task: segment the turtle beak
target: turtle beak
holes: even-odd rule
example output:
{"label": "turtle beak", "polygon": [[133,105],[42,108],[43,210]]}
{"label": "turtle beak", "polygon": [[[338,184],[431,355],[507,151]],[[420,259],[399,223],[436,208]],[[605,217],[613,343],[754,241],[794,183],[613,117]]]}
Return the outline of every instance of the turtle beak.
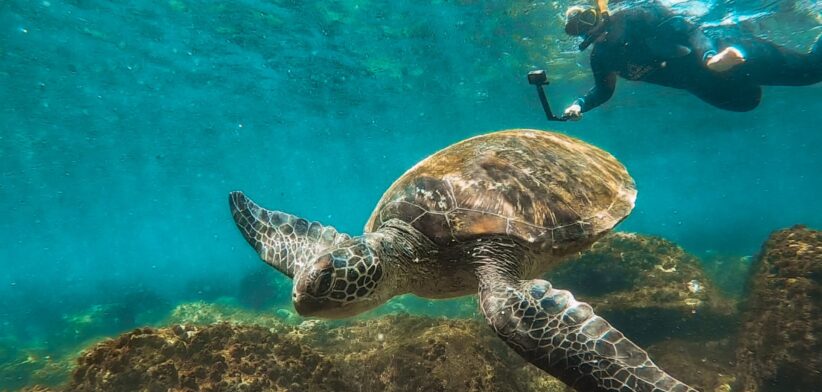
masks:
{"label": "turtle beak", "polygon": [[293,298],[293,303],[295,308],[298,313],[302,316],[308,317],[317,315],[322,308],[322,303],[315,298],[309,295],[302,294],[296,293]]}
{"label": "turtle beak", "polygon": [[302,316],[308,317],[317,315],[323,307],[322,301],[319,299],[311,295],[308,290],[310,283],[309,279],[305,279],[301,277],[297,279],[295,288],[292,294],[292,302],[297,312]]}

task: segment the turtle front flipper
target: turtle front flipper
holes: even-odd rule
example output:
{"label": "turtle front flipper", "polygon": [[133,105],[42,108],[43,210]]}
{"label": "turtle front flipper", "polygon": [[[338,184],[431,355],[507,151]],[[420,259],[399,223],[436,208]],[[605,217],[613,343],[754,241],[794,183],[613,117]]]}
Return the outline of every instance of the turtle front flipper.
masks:
{"label": "turtle front flipper", "polygon": [[247,242],[254,248],[265,262],[289,277],[293,278],[297,271],[314,256],[323,249],[350,238],[347,234],[337,232],[333,227],[323,225],[317,222],[310,222],[304,219],[283,212],[266,210],[249,199],[241,192],[231,192],[229,196],[230,209],[234,220]]}
{"label": "turtle front flipper", "polygon": [[480,290],[480,304],[486,319],[498,336],[527,360],[578,391],[687,392],[695,390],[664,372],[650,360],[645,352],[602,318],[594,314],[590,305],[576,301],[568,291],[553,289],[548,281],[540,280],[518,280],[515,273],[508,269],[486,263],[487,269],[479,268]]}

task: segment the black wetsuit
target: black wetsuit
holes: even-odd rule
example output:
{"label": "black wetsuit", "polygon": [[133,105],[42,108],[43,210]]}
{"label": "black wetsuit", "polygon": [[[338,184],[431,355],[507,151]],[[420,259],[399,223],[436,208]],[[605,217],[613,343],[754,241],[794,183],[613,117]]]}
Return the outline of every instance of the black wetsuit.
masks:
{"label": "black wetsuit", "polygon": [[[586,95],[575,102],[586,112],[606,102],[614,92],[617,75],[630,80],[642,81],[689,91],[704,101],[722,109],[741,112],[754,109],[761,100],[761,85],[809,85],[822,81],[822,38],[809,54],[799,53],[755,37],[744,36],[730,28],[719,31],[717,37],[710,38],[698,27],[659,4],[650,3],[615,12],[601,28],[601,34],[595,42],[591,56],[591,65],[596,85]],[[746,61],[725,72],[711,71],[705,64],[710,56],[729,46],[733,46],[743,51]]]}

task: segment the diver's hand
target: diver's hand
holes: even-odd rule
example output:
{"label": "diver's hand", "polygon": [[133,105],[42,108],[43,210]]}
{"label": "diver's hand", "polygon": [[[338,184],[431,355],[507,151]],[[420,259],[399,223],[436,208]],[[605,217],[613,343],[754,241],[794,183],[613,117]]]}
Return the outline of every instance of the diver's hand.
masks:
{"label": "diver's hand", "polygon": [[734,47],[728,47],[706,61],[706,66],[710,69],[717,72],[723,72],[731,69],[740,64],[745,62],[746,60],[744,56],[740,50]]}
{"label": "diver's hand", "polygon": [[575,121],[581,120],[582,115],[581,110],[581,106],[577,104],[573,104],[565,109],[563,117],[568,120]]}

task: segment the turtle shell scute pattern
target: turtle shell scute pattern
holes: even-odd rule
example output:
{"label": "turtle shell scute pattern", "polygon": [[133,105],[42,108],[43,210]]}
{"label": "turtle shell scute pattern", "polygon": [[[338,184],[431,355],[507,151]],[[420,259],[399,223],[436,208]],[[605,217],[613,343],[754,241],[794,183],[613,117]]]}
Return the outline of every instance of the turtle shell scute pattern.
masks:
{"label": "turtle shell scute pattern", "polygon": [[597,236],[611,229],[628,215],[633,208],[636,192],[633,180],[622,165],[607,152],[577,139],[551,132],[531,130],[509,130],[478,136],[447,147],[417,164],[396,181],[382,197],[366,226],[366,232],[374,231],[390,219],[399,219],[409,223],[439,245],[470,240],[485,235],[507,235],[516,237],[538,248],[562,246],[582,239]]}

